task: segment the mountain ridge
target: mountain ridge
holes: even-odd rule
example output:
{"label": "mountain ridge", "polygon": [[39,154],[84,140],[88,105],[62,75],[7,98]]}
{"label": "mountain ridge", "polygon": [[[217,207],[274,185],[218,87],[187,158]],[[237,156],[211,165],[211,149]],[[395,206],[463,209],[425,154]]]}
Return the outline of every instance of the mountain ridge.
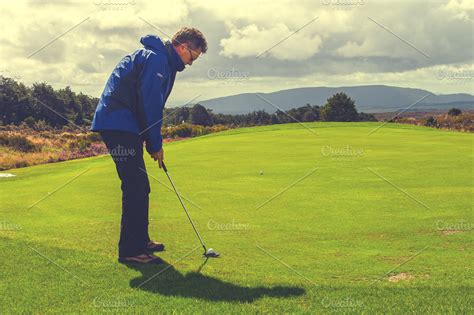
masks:
{"label": "mountain ridge", "polygon": [[354,100],[358,111],[370,113],[402,110],[407,108],[411,110],[441,110],[448,109],[454,104],[462,109],[474,109],[474,95],[466,93],[436,94],[427,90],[416,88],[410,88],[382,85],[363,85],[361,86],[323,87],[305,87],[286,89],[270,92],[243,93],[204,100],[199,103],[207,108],[212,109],[214,113],[233,114],[243,114],[257,110],[263,110],[272,113],[279,109],[286,111],[292,108],[304,106],[306,104],[323,106],[327,99],[336,93],[343,92]]}

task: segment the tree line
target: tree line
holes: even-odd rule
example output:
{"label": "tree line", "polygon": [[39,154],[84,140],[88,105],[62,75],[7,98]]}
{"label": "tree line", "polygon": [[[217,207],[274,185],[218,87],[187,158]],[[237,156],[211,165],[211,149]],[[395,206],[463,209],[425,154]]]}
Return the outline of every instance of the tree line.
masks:
{"label": "tree line", "polygon": [[[0,124],[5,125],[10,124],[19,125],[24,123],[31,127],[38,125],[50,127],[57,129],[70,125],[89,126],[93,117],[95,109],[99,99],[80,93],[73,92],[69,86],[62,89],[54,89],[46,83],[35,83],[29,87],[11,78],[0,76]],[[250,113],[234,115],[226,114],[217,114],[199,104],[189,107],[165,108],[163,126],[174,126],[184,123],[203,126],[224,125],[237,127],[242,126],[251,126],[301,122],[326,121],[377,121],[373,115],[357,112],[354,101],[344,93],[337,93],[328,99],[326,104],[322,106],[307,104],[303,106],[285,111],[278,110],[274,113],[269,113],[263,110],[254,111]]]}
{"label": "tree line", "polygon": [[56,90],[46,83],[35,83],[30,87],[25,86],[24,84],[7,77],[0,76],[0,121],[2,125],[12,124],[18,125],[24,122],[31,127],[35,124],[40,123],[55,128],[60,128],[69,124],[75,124],[81,126],[90,125],[98,99],[81,93],[76,93],[71,90],[69,86]]}
{"label": "tree line", "polygon": [[307,104],[303,106],[285,111],[278,110],[274,113],[269,113],[263,110],[254,111],[250,113],[237,115],[223,114],[214,114],[211,109],[206,109],[203,105],[197,104],[191,107],[182,107],[165,109],[163,126],[170,126],[177,125],[181,123],[188,123],[196,125],[210,126],[219,124],[237,126],[249,126],[279,124],[297,122],[332,121],[341,121],[345,122],[354,121],[377,121],[373,115],[364,113],[358,113],[355,106],[355,102],[348,96],[344,93],[337,93],[328,99],[326,104],[322,106]]}

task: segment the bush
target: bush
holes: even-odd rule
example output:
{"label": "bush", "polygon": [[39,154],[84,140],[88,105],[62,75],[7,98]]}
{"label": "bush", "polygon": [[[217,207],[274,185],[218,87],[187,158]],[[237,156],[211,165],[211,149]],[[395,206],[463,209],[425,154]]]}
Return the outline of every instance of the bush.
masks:
{"label": "bush", "polygon": [[90,140],[86,139],[78,139],[80,140],[70,142],[69,147],[71,149],[76,149],[81,152],[88,150],[92,143]]}
{"label": "bush", "polygon": [[213,132],[218,132],[230,129],[230,127],[225,125],[215,125],[210,128],[210,132],[215,133]]}
{"label": "bush", "polygon": [[175,127],[174,132],[178,137],[190,137],[192,134],[193,130],[192,125],[188,124],[182,124],[180,125]]}
{"label": "bush", "polygon": [[174,138],[181,137],[179,138],[191,137],[195,137],[225,130],[230,129],[228,126],[222,125],[217,125],[206,127],[208,126],[193,125],[186,123],[175,126],[173,126],[162,128],[162,134],[163,138]]}
{"label": "bush", "polygon": [[432,127],[436,127],[438,126],[438,122],[437,122],[436,118],[433,117],[433,116],[429,116],[431,117],[428,117],[425,123],[425,126]]}
{"label": "bush", "polygon": [[327,103],[322,107],[321,112],[321,116],[324,121],[338,121],[343,122],[358,121],[358,114],[355,105],[355,101],[353,100],[344,93],[337,93],[328,99],[327,98]]}
{"label": "bush", "polygon": [[59,134],[59,138],[62,139],[72,140],[77,138],[78,135],[73,133],[67,132],[62,132]]}
{"label": "bush", "polygon": [[24,121],[28,127],[32,128],[33,127],[35,123],[35,119],[33,117],[29,116],[24,120]]}
{"label": "bush", "polygon": [[95,132],[92,132],[87,134],[87,139],[91,141],[92,142],[102,142],[102,139],[99,133]]}
{"label": "bush", "polygon": [[91,143],[89,140],[86,140],[82,139],[78,141],[78,147],[80,152],[84,152],[85,151],[90,147]]}
{"label": "bush", "polygon": [[15,135],[1,134],[0,137],[0,145],[10,147],[16,150],[24,152],[32,152],[37,151],[40,149],[38,147],[24,136],[19,135]]}
{"label": "bush", "polygon": [[34,123],[33,129],[37,131],[44,131],[51,130],[51,126],[44,120],[39,120]]}
{"label": "bush", "polygon": [[15,168],[20,168],[29,166],[27,162],[23,160],[21,160],[16,162],[15,163]]}
{"label": "bush", "polygon": [[358,114],[358,121],[377,121],[376,117],[374,115],[362,112],[361,112],[359,113]]}
{"label": "bush", "polygon": [[456,108],[452,108],[448,111],[448,115],[451,116],[458,116],[462,114],[462,111],[460,109]]}

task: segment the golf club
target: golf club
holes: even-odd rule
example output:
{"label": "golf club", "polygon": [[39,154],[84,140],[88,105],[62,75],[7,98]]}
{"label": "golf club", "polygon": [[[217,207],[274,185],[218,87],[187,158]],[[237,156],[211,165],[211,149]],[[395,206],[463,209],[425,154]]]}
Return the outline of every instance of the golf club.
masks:
{"label": "golf club", "polygon": [[204,250],[203,257],[210,258],[216,258],[220,256],[220,254],[216,252],[211,248],[207,249],[202,239],[193,222],[181,198],[171,178],[168,173],[167,169],[164,163],[165,162],[162,162],[162,166],[180,202],[192,226],[195,232],[198,237],[201,244]]}

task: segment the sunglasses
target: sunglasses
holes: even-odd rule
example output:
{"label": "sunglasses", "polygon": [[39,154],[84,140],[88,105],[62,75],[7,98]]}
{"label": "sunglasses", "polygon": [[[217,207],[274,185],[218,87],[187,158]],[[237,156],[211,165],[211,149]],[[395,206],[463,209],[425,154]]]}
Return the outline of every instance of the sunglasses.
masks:
{"label": "sunglasses", "polygon": [[193,55],[193,51],[196,51],[192,49],[190,49],[187,45],[183,45],[188,51],[191,57],[191,62],[193,62],[197,59],[203,54],[201,53],[199,53],[195,58]]}

